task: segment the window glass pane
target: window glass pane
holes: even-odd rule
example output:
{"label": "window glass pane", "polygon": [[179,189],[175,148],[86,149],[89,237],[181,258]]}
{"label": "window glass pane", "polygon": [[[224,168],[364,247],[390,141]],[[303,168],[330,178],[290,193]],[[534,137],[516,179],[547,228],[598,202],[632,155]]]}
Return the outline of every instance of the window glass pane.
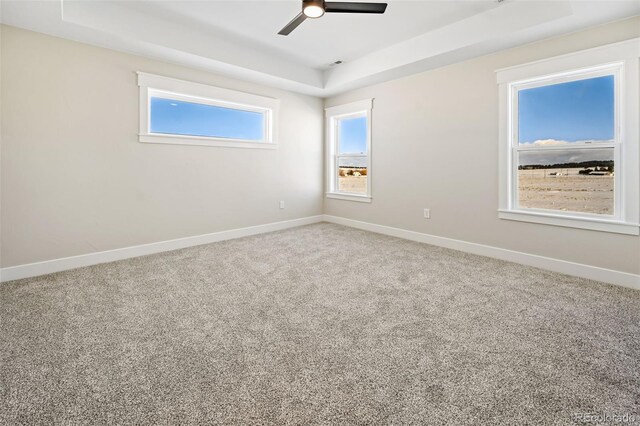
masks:
{"label": "window glass pane", "polygon": [[367,149],[367,117],[357,117],[353,118],[340,119],[338,122],[338,154],[353,153],[366,153]]}
{"label": "window glass pane", "polygon": [[367,157],[338,157],[338,191],[341,192],[352,193],[366,195],[367,191]]}
{"label": "window glass pane", "polygon": [[614,75],[599,77],[551,85],[518,91],[518,138],[520,144],[547,145],[560,145],[586,141],[609,142],[614,139],[614,122],[615,118],[614,97]]}
{"label": "window glass pane", "polygon": [[607,215],[614,215],[614,148],[609,149],[580,149],[520,151],[518,164],[518,201],[521,208],[545,209]]}
{"label": "window glass pane", "polygon": [[226,138],[259,141],[264,140],[264,123],[265,117],[263,113],[221,107],[162,98],[152,97],[151,104],[150,131],[154,133]]}

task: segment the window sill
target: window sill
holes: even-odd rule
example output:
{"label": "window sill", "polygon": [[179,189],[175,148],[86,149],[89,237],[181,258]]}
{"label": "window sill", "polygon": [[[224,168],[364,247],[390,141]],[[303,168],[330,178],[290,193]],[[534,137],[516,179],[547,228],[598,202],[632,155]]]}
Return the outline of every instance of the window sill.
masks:
{"label": "window sill", "polygon": [[326,197],[329,198],[342,200],[360,202],[367,203],[371,203],[372,199],[370,196],[358,195],[353,194],[337,193],[333,193],[329,192],[331,193],[326,193]]}
{"label": "window sill", "polygon": [[256,142],[219,138],[191,136],[161,135],[159,134],[139,134],[139,142],[146,143],[181,145],[210,146],[219,147],[242,148],[265,149],[276,149],[278,144],[263,142]]}
{"label": "window sill", "polygon": [[502,219],[542,224],[591,230],[630,235],[640,235],[640,224],[624,222],[615,220],[569,216],[550,213],[537,213],[512,210],[499,210],[498,217]]}

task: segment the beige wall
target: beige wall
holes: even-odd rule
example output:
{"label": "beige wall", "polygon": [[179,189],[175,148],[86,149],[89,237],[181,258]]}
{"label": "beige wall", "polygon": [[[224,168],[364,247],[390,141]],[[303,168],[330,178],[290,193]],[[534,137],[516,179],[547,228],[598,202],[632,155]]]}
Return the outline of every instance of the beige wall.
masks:
{"label": "beige wall", "polygon": [[[1,267],[11,266],[313,215],[323,213],[322,100],[5,26],[1,30],[0,98],[1,118]],[[328,106],[375,96],[373,116],[373,202],[369,204],[324,199],[324,213],[638,274],[640,270],[640,237],[498,220],[496,211],[498,202],[497,153],[497,91],[495,69],[640,36],[640,17],[556,39],[530,45],[354,91],[326,100]],[[138,143],[138,90],[135,71],[144,71],[274,97],[281,100],[278,150],[255,150],[146,144]],[[422,208],[431,208],[432,219],[422,219]],[[278,200],[286,200],[286,210],[278,209]]]}
{"label": "beige wall", "polygon": [[[291,93],[186,68],[9,27],[3,25],[1,37],[2,148],[1,153],[1,267],[10,266],[309,216],[322,214],[322,100]],[[144,71],[279,98],[280,102],[279,146],[277,150],[263,150],[148,144],[137,143],[138,123],[138,92],[136,71]],[[278,200],[286,200],[286,209],[279,210]]]}
{"label": "beige wall", "polygon": [[[326,107],[371,97],[375,98],[372,125],[372,182],[373,202],[369,204],[330,199],[325,199],[325,213],[343,217],[549,257],[638,274],[640,270],[640,237],[502,220],[497,218],[498,198],[498,93],[494,70],[501,68],[640,36],[640,18],[634,18],[562,37],[510,50],[350,92],[327,100]],[[429,221],[423,218],[423,208],[430,208],[432,217]]]}

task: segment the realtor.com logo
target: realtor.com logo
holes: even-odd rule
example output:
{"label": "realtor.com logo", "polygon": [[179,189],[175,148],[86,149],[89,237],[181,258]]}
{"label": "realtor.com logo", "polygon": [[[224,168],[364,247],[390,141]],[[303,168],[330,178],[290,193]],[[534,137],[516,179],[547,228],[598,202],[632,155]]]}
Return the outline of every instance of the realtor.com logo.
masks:
{"label": "realtor.com logo", "polygon": [[610,423],[633,424],[637,421],[640,421],[640,416],[629,413],[622,414],[602,412],[604,413],[589,413],[586,412],[582,413],[572,413],[572,421],[579,423]]}

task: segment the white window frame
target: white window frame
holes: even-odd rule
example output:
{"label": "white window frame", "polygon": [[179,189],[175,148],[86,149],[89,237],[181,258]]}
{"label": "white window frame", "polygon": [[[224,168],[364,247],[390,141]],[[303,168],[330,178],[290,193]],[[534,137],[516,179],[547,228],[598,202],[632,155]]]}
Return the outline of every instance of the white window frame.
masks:
{"label": "white window frame", "polygon": [[[273,149],[277,147],[276,131],[279,103],[277,99],[237,91],[148,73],[138,72],[139,99],[140,105],[139,128],[139,141],[143,143],[153,143],[243,148]],[[150,102],[152,97],[188,102],[253,112],[258,112],[264,114],[264,138],[258,141],[241,139],[173,134],[163,134],[151,132],[150,123],[151,114]]]}
{"label": "white window frame", "polygon": [[[372,120],[373,98],[364,100],[327,108],[325,109],[326,121],[326,149],[327,153],[326,170],[327,179],[326,186],[326,197],[336,199],[370,203],[372,199],[371,182],[372,171],[371,150],[371,138]],[[367,158],[367,190],[366,194],[358,194],[338,191],[338,162],[340,158],[348,158],[353,157]],[[338,124],[341,119],[356,118],[359,117],[366,117],[367,121],[367,135],[366,146],[367,150],[366,154],[356,153],[351,153],[339,154],[339,133]]]}
{"label": "white window frame", "polygon": [[[626,41],[496,71],[499,88],[499,218],[510,220],[634,235],[640,235],[640,195],[639,84],[640,37]],[[600,148],[614,148],[615,180],[615,197],[614,214],[610,216],[585,213],[526,208],[519,208],[517,200],[517,157],[519,152],[537,150],[597,149]],[[598,77],[606,75],[615,75],[615,135],[612,143],[574,143],[567,145],[535,147],[518,144],[518,91],[538,87]]]}

